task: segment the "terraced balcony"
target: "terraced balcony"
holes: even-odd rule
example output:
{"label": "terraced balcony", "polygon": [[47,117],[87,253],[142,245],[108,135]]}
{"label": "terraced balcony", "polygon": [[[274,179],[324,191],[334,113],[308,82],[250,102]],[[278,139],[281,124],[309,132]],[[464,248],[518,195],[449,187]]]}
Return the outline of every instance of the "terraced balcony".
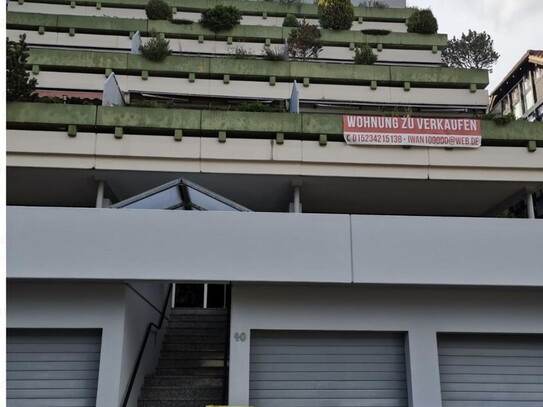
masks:
{"label": "terraced balcony", "polygon": [[[203,27],[198,23],[186,25],[177,25],[167,21],[127,18],[119,18],[88,16],[60,15],[20,12],[7,12],[7,28],[12,29],[39,30],[44,31],[66,32],[72,29],[74,33],[108,34],[129,35],[138,31],[146,35],[151,31],[162,33],[168,38],[195,39],[202,41],[210,40],[241,41],[247,42],[258,41],[283,44],[293,28],[252,25],[240,25],[228,31],[215,33]],[[436,53],[444,48],[447,42],[447,36],[443,34],[433,34],[391,33],[387,35],[367,35],[357,31],[339,31],[321,30],[322,39],[325,46],[344,46],[348,47],[353,44],[367,43],[371,45],[395,49],[430,50]]]}
{"label": "terraced balcony", "polygon": [[[300,18],[318,18],[316,4],[284,4],[276,2],[233,0],[169,0],[168,2],[176,11],[199,12],[204,9],[212,7],[218,4],[235,6],[246,16],[283,17],[290,13]],[[67,6],[73,8],[78,6],[89,7],[94,7],[100,10],[104,7],[123,9],[143,10],[149,0],[74,0],[25,0],[30,4],[50,4]],[[389,8],[375,8],[355,7],[355,20],[362,21],[405,23],[406,19],[412,14],[413,9]],[[21,0],[20,5],[26,3]]]}
{"label": "terraced balcony", "polygon": [[180,55],[171,56],[159,63],[151,62],[138,55],[125,53],[43,49],[32,49],[27,62],[41,89],[79,90],[84,85],[87,91],[102,92],[105,75],[115,71],[120,88],[125,92],[136,93],[154,93],[187,97],[212,98],[233,98],[280,100],[290,99],[293,80],[299,83],[301,102],[381,105],[415,105],[436,106],[453,105],[481,111],[486,109],[488,76],[487,71],[444,68],[377,65],[370,66],[343,64],[290,61],[268,61],[260,59],[215,58]]}
{"label": "terraced balcony", "polygon": [[[90,131],[114,134],[118,138],[122,138],[124,133],[169,135],[179,140],[184,136],[218,137],[220,141],[226,141],[228,137],[251,139],[275,139],[279,144],[287,140],[314,140],[324,146],[329,141],[343,141],[343,123],[341,115],[325,114],[259,113],[154,108],[90,106],[34,103],[8,103],[6,119],[8,129],[33,129],[67,131],[74,137],[78,131]],[[482,130],[483,146],[525,146],[532,150],[543,147],[543,123],[532,123],[517,121],[506,124],[499,124],[490,120],[482,120],[481,124]]]}

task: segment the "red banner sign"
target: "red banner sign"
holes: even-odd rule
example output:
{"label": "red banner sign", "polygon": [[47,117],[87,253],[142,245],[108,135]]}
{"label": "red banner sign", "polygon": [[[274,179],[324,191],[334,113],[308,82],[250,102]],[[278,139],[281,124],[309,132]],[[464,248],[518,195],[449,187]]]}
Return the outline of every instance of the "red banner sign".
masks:
{"label": "red banner sign", "polygon": [[347,144],[356,145],[392,145],[438,147],[448,147],[477,148],[481,146],[481,120],[471,119],[437,118],[397,117],[343,115],[344,137]]}

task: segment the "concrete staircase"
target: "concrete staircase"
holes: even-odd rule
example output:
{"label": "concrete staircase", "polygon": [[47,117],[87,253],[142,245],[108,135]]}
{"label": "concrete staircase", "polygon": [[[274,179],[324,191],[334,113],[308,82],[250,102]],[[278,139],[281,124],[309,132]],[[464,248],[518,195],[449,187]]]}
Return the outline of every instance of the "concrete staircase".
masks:
{"label": "concrete staircase", "polygon": [[223,404],[225,346],[227,331],[227,309],[175,308],[171,313],[155,375],[146,378],[141,391],[138,407],[203,407],[207,405],[219,405]]}

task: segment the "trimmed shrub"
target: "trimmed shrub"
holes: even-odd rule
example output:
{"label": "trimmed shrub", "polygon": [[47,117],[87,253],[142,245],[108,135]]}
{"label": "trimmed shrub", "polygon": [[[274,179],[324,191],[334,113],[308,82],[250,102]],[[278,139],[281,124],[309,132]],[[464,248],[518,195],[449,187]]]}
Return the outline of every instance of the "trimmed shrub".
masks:
{"label": "trimmed shrub", "polygon": [[294,27],[294,28],[299,26],[299,24],[298,20],[295,15],[291,14],[287,14],[282,24],[283,27]]}
{"label": "trimmed shrub", "polygon": [[147,18],[150,20],[172,20],[172,9],[170,5],[163,0],[149,0],[145,8]]}
{"label": "trimmed shrub", "polygon": [[291,57],[299,59],[303,61],[309,58],[317,58],[323,46],[320,31],[316,25],[308,24],[304,18],[299,27],[291,31],[287,43],[289,48],[288,52]]}
{"label": "trimmed shrub", "polygon": [[140,49],[142,56],[147,59],[154,62],[159,62],[163,60],[172,53],[169,47],[169,41],[164,39],[159,35],[155,33],[151,34],[155,36],[147,41]]}
{"label": "trimmed shrub", "polygon": [[360,31],[364,34],[369,35],[383,36],[388,35],[392,32],[390,30],[378,29],[364,29]]}
{"label": "trimmed shrub", "polygon": [[204,27],[209,29],[214,32],[225,31],[232,29],[241,22],[242,14],[240,10],[233,6],[228,6],[218,5],[213,8],[202,10],[200,22]]}
{"label": "trimmed shrub", "polygon": [[376,62],[378,58],[373,52],[372,48],[367,43],[355,48],[354,63],[360,65],[372,65]]}
{"label": "trimmed shrub", "polygon": [[407,31],[411,33],[430,34],[436,34],[438,30],[438,25],[437,21],[432,12],[431,9],[418,9],[407,19]]}
{"label": "trimmed shrub", "polygon": [[348,30],[351,28],[354,18],[354,8],[350,0],[319,0],[317,9],[319,18],[320,25],[323,29],[342,30]]}

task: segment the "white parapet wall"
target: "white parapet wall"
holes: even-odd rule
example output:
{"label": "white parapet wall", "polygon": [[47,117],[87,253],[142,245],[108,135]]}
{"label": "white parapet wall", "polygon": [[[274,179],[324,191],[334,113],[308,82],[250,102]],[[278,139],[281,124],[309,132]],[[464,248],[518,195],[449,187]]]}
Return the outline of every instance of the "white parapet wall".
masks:
{"label": "white parapet wall", "polygon": [[128,209],[98,209],[7,207],[7,278],[34,279],[163,280],[256,282],[329,283],[366,284],[543,287],[543,278],[539,253],[543,231],[543,221],[527,219],[497,219],[266,213],[199,212]]}
{"label": "white parapet wall", "polygon": [[484,147],[477,149],[456,149],[452,151],[435,148],[413,148],[408,150],[393,146],[372,146],[368,148],[347,145],[343,142],[328,142],[325,149],[316,141],[286,140],[282,145],[267,140],[228,138],[227,143],[217,143],[217,138],[184,137],[180,144],[171,136],[125,134],[122,140],[118,140],[110,133],[78,132],[77,137],[69,137],[66,132],[21,130],[8,130],[6,140],[7,164],[12,167],[82,168],[80,169],[166,171],[196,173],[229,173],[303,176],[396,178],[407,179],[543,182],[543,149],[532,153],[523,147]]}

